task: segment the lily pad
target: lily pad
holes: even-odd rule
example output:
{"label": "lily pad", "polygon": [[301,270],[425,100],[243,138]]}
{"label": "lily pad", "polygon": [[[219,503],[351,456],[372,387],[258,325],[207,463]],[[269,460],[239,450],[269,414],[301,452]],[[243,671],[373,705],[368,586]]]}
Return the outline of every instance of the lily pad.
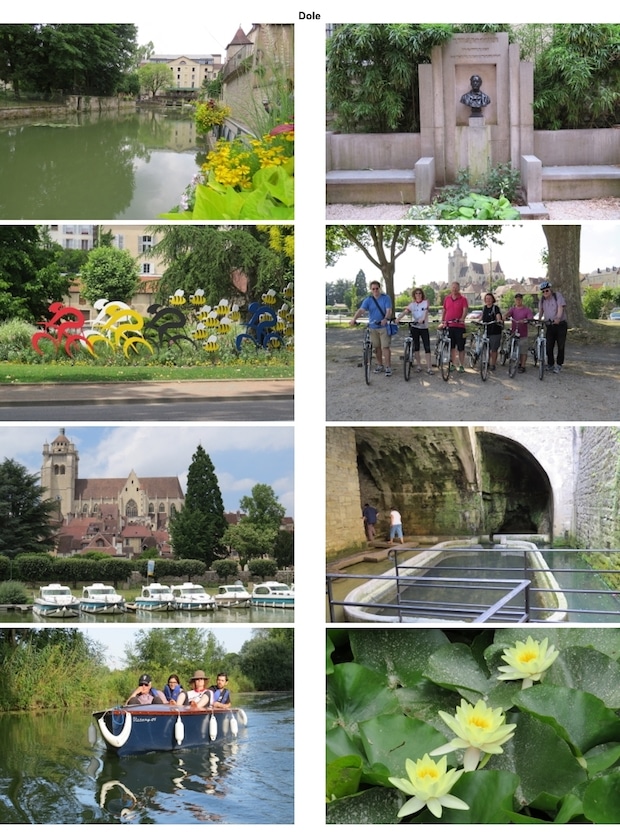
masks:
{"label": "lily pad", "polygon": [[350,633],[351,647],[356,661],[385,675],[391,687],[414,685],[422,679],[430,657],[439,648],[450,643],[447,638],[439,629],[352,629]]}
{"label": "lily pad", "polygon": [[329,803],[326,808],[326,824],[395,824],[399,822],[397,815],[398,811],[402,805],[402,800],[399,791],[393,789],[373,788],[361,793]]}

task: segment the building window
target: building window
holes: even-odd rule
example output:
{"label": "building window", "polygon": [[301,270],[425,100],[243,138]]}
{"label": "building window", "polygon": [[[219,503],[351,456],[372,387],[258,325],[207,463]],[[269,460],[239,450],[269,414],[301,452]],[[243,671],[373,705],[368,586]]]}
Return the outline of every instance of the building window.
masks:
{"label": "building window", "polygon": [[140,239],[140,252],[143,253],[150,251],[153,245],[153,239],[151,235],[143,235]]}
{"label": "building window", "polygon": [[150,274],[151,272],[151,264],[149,263],[143,263],[141,268],[142,274]]}
{"label": "building window", "polygon": [[149,503],[148,509],[148,513],[150,514],[154,514],[154,505],[153,503]]}
{"label": "building window", "polygon": [[138,506],[134,500],[128,500],[126,507],[126,513],[127,517],[137,517],[138,513]]}
{"label": "building window", "polygon": [[163,514],[164,512],[165,514],[165,508],[164,503],[160,503],[158,508],[158,512]]}
{"label": "building window", "polygon": [[176,514],[176,506],[173,504],[171,504],[170,507],[170,517],[173,518]]}

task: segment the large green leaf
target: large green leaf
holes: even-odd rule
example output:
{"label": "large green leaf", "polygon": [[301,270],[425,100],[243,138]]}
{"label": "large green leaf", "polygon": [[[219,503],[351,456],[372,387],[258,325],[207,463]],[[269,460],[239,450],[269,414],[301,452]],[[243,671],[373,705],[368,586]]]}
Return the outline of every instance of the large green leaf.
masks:
{"label": "large green leaf", "polygon": [[620,720],[614,712],[606,707],[600,699],[589,693],[563,687],[547,685],[538,685],[523,691],[514,698],[515,705],[553,727],[557,734],[569,743],[578,757],[589,749],[605,742],[620,740]]}
{"label": "large green leaf", "polygon": [[585,753],[584,757],[586,761],[588,772],[591,777],[596,774],[603,771],[617,763],[620,758],[620,743],[611,743],[600,745],[592,748]]}
{"label": "large green leaf", "polygon": [[610,708],[616,709],[620,708],[620,667],[615,659],[590,647],[575,646],[564,648],[545,676],[544,684],[551,684],[584,691],[594,694]]}
{"label": "large green leaf", "polygon": [[556,733],[552,727],[528,714],[524,713],[515,716],[516,730],[513,738],[504,745],[504,754],[492,756],[487,766],[492,769],[507,770],[519,775],[519,785],[515,794],[521,806],[532,803],[540,793],[546,793],[559,799],[587,778],[586,772],[573,755],[567,743]]}
{"label": "large green leaf", "polygon": [[396,713],[400,708],[397,699],[392,691],[387,688],[385,678],[370,669],[355,663],[343,663],[336,666],[333,673],[328,679],[327,729],[342,725],[351,736],[357,735],[359,722],[373,718],[381,714]]}
{"label": "large green leaf", "polygon": [[617,824],[620,819],[620,771],[615,771],[597,778],[588,785],[583,795],[583,807],[585,816],[592,822],[602,824]]}
{"label": "large green leaf", "polygon": [[355,755],[351,755],[338,758],[328,763],[326,777],[326,796],[329,801],[351,795],[355,794],[358,790],[362,772],[362,761],[360,757]]}
{"label": "large green leaf", "polygon": [[400,715],[384,715],[360,724],[360,736],[367,759],[371,764],[382,763],[393,777],[406,777],[405,762],[407,758],[414,761],[447,742],[447,737],[422,721]]}
{"label": "large green leaf", "polygon": [[285,168],[278,166],[260,169],[253,177],[253,184],[258,189],[265,188],[274,199],[276,199],[286,206],[291,207],[294,205],[294,177],[288,174]]}
{"label": "large green leaf", "polygon": [[[620,659],[620,628],[555,628],[546,626],[538,628],[497,628],[495,632],[494,643],[495,650],[500,649],[500,653],[507,647],[514,644],[518,641],[525,641],[528,636],[540,641],[548,637],[549,643],[559,650],[574,646],[590,647],[614,659]],[[488,651],[485,655],[489,662]],[[493,646],[487,650],[493,652]]]}
{"label": "large green leaf", "polygon": [[350,631],[350,643],[356,661],[385,675],[390,687],[411,686],[422,680],[430,656],[439,648],[448,644],[448,638],[438,629],[381,629],[354,629]]}
{"label": "large green leaf", "polygon": [[473,655],[469,646],[459,643],[447,645],[434,652],[429,659],[425,676],[442,687],[457,691],[464,697],[472,702],[476,702],[483,695],[493,687],[495,681],[489,678],[480,667]]}
{"label": "large green leaf", "polygon": [[397,814],[402,804],[401,794],[396,789],[373,788],[359,794],[331,802],[326,807],[326,824],[395,824],[399,822]]}
{"label": "large green leaf", "polygon": [[359,738],[352,739],[342,726],[337,726],[326,732],[326,759],[328,762],[340,757],[362,754],[362,745]]}

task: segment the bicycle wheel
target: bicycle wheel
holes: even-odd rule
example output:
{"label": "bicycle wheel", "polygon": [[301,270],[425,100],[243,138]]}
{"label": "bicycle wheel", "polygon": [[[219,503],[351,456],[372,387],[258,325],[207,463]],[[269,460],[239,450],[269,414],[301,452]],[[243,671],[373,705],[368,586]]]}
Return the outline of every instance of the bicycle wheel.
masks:
{"label": "bicycle wheel", "polygon": [[509,363],[508,367],[509,377],[513,379],[516,374],[519,361],[519,342],[517,339],[513,339],[511,346],[510,353]]}
{"label": "bicycle wheel", "polygon": [[441,374],[444,381],[448,381],[450,373],[450,353],[451,351],[450,340],[442,341],[439,360],[441,369]]}
{"label": "bicycle wheel", "polygon": [[412,357],[412,341],[410,338],[406,338],[404,342],[403,368],[404,372],[404,377],[405,381],[409,381],[411,369]]}
{"label": "bicycle wheel", "polygon": [[363,353],[363,360],[366,384],[370,385],[371,374],[372,356],[372,347],[370,343],[365,343]]}
{"label": "bicycle wheel", "polygon": [[546,338],[541,338],[538,345],[538,367],[539,379],[543,380],[545,368],[546,354]]}
{"label": "bicycle wheel", "polygon": [[480,360],[480,374],[483,381],[486,381],[488,373],[489,359],[489,341],[484,341],[482,345]]}
{"label": "bicycle wheel", "polygon": [[474,368],[478,357],[476,351],[476,339],[474,334],[471,334],[469,338],[467,347],[468,361],[470,368]]}
{"label": "bicycle wheel", "polygon": [[505,331],[502,335],[501,345],[499,352],[501,356],[501,362],[504,366],[508,357],[511,356],[512,351],[511,348],[511,342],[510,337],[507,337]]}

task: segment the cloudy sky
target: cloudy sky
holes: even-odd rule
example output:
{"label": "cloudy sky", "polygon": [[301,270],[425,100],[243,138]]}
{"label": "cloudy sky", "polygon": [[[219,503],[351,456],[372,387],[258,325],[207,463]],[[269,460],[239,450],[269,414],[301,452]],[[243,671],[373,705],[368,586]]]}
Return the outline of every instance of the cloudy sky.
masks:
{"label": "cloudy sky", "polygon": [[[545,273],[539,256],[546,247],[546,239],[539,223],[530,222],[517,226],[506,226],[502,232],[503,245],[491,247],[491,258],[499,261],[509,281],[517,281],[524,277],[543,278]],[[587,272],[596,269],[620,265],[620,222],[599,222],[582,224],[580,271]],[[435,280],[441,282],[447,280],[448,268],[448,253],[453,250],[436,245],[427,255],[411,248],[397,261],[395,288],[397,292],[402,292],[413,284],[422,285]],[[332,282],[339,280],[354,280],[359,270],[363,270],[368,281],[381,275],[361,252],[352,251],[339,260],[336,265],[325,270],[325,281]],[[468,262],[486,262],[489,258],[489,249],[476,249],[468,239],[462,239],[459,246],[468,256]]]}
{"label": "cloudy sky", "polygon": [[[277,427],[236,425],[229,427],[198,426],[186,423],[181,425],[107,426],[66,426],[66,434],[79,450],[79,477],[126,477],[132,469],[140,476],[178,476],[185,491],[187,471],[199,443],[211,457],[216,472],[226,511],[236,511],[243,496],[248,495],[256,482],[271,485],[289,516],[294,515],[293,427]],[[43,443],[54,441],[62,426],[30,424],[3,426],[0,435],[0,462],[6,458],[15,459],[33,473],[40,473]]]}

